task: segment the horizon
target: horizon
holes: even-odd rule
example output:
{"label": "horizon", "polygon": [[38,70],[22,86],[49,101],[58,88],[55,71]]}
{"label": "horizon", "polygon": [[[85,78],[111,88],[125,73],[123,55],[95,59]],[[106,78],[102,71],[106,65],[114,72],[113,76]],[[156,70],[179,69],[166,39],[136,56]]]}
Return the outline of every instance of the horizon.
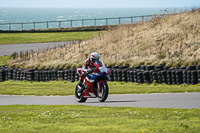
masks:
{"label": "horizon", "polygon": [[18,0],[16,3],[16,0],[1,0],[0,3],[0,8],[4,7],[7,8],[161,8],[165,7],[172,8],[176,7],[177,8],[190,8],[198,6],[200,6],[200,4],[199,0],[167,0],[169,1],[161,0],[150,0],[152,1],[146,0],[139,0],[141,1],[135,0],[100,0],[102,1],[94,0],[83,0],[85,1],[76,0],[70,1],[72,0],[51,0],[53,1],[45,0],[22,0]]}

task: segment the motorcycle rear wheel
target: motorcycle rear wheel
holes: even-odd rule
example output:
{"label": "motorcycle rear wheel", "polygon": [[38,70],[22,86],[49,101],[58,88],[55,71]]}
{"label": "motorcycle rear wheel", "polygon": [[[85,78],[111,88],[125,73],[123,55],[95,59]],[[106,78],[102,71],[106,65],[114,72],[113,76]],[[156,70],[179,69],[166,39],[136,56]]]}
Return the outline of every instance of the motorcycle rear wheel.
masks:
{"label": "motorcycle rear wheel", "polygon": [[77,102],[82,103],[86,101],[87,99],[88,98],[84,98],[81,93],[80,95],[78,92],[78,85],[76,85],[75,93],[75,97]]}
{"label": "motorcycle rear wheel", "polygon": [[108,86],[106,82],[102,82],[101,85],[101,86],[100,90],[97,91],[98,99],[100,102],[103,102],[107,99],[109,90]]}

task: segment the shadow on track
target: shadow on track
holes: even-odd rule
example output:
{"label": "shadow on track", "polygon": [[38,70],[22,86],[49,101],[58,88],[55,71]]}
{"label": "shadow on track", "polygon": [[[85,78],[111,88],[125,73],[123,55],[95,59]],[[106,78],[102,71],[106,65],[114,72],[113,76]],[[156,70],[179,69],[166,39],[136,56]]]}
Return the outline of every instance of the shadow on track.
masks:
{"label": "shadow on track", "polygon": [[86,102],[89,103],[123,103],[134,102],[138,102],[134,100],[129,100],[127,101],[111,101],[99,102],[100,101],[96,102]]}

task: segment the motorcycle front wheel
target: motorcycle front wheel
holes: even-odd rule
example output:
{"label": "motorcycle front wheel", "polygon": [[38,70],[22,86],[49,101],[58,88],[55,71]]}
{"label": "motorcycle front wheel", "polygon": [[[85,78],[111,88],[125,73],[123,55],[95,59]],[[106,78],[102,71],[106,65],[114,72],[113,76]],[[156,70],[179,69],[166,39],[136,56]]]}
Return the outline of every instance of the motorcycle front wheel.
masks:
{"label": "motorcycle front wheel", "polygon": [[76,101],[80,103],[84,102],[88,99],[86,98],[84,98],[81,93],[78,93],[78,85],[76,85],[75,94]]}
{"label": "motorcycle front wheel", "polygon": [[107,82],[102,82],[101,85],[100,91],[99,89],[97,90],[98,100],[101,102],[103,102],[107,99],[109,90],[108,87]]}

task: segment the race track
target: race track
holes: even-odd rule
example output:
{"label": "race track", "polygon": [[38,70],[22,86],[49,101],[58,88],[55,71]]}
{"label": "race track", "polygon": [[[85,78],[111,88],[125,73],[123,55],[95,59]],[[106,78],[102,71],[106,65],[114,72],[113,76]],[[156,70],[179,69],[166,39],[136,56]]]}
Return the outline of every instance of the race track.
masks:
{"label": "race track", "polygon": [[6,55],[10,55],[15,52],[20,53],[22,50],[22,52],[27,51],[34,50],[32,51],[44,50],[48,48],[53,48],[53,47],[66,45],[71,43],[71,41],[68,41],[64,42],[55,42],[39,43],[33,43],[17,44],[1,44],[0,47],[0,56]]}
{"label": "race track", "polygon": [[85,103],[77,103],[74,96],[16,96],[0,95],[0,105],[13,105],[17,104],[26,105],[80,105],[95,106],[99,106],[120,107],[126,106],[131,107],[137,107],[158,108],[182,108],[189,109],[193,108],[200,109],[200,93],[165,93],[163,94],[136,94],[116,95],[109,95],[108,99],[104,103],[100,103],[97,99],[97,98],[92,99],[88,99]]}

